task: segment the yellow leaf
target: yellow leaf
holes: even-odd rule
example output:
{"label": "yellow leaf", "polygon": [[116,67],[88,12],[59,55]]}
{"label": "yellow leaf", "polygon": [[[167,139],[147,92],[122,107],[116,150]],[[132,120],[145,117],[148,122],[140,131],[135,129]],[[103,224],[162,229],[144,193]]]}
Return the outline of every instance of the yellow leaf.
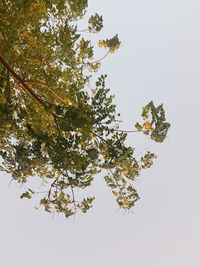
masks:
{"label": "yellow leaf", "polygon": [[143,125],[143,127],[144,127],[149,130],[153,128],[152,127],[151,123],[147,122],[146,121]]}
{"label": "yellow leaf", "polygon": [[97,90],[98,89],[92,89],[92,93],[95,94],[96,94]]}
{"label": "yellow leaf", "polygon": [[101,40],[98,41],[98,46],[101,48],[103,45],[103,41]]}
{"label": "yellow leaf", "polygon": [[111,192],[116,196],[118,196],[118,193],[114,191]]}
{"label": "yellow leaf", "polygon": [[126,199],[124,199],[123,203],[126,205],[130,205],[132,203]]}
{"label": "yellow leaf", "polygon": [[11,128],[13,126],[10,124],[6,124],[5,127],[7,128]]}
{"label": "yellow leaf", "polygon": [[124,182],[121,187],[123,190],[125,188],[127,183],[125,182]]}

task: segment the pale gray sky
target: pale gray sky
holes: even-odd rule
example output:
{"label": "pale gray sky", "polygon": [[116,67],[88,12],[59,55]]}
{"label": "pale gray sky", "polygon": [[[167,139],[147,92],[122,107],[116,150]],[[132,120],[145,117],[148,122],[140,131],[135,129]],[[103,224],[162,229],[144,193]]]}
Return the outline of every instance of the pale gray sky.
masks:
{"label": "pale gray sky", "polygon": [[66,266],[75,267],[119,267],[123,266],[152,267],[200,267],[200,196],[199,153],[200,143],[199,139],[200,59],[200,0],[122,0],[90,0],[89,13],[98,12],[103,15],[105,28],[101,34],[94,37],[100,38],[118,33],[122,43],[120,50],[105,59],[102,65],[102,72],[108,74],[108,85],[116,96],[116,101],[124,121],[122,128],[131,130],[139,117],[141,107],[153,99],[157,104],[164,103],[167,118],[172,124],[167,141],[163,144],[153,143],[143,137],[134,134],[130,136],[129,141],[139,152],[145,149],[149,149],[157,153],[159,157],[153,167],[145,172],[136,183],[141,199],[131,213],[125,214],[118,209],[113,198],[99,176],[94,187],[97,198],[93,209],[87,214],[76,217],[76,221],[68,220],[61,216],[53,218],[43,211],[35,211],[34,206],[34,201],[19,200],[19,186],[13,185],[8,189],[9,177],[1,175],[0,186],[1,215],[0,228],[0,265],[6,267],[33,267],[37,266],[48,267],[62,267]]}

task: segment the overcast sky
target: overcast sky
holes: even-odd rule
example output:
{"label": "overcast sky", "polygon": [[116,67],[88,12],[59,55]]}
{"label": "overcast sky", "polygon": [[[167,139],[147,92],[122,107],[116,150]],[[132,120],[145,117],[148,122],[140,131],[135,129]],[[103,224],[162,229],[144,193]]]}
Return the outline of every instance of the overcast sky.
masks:
{"label": "overcast sky", "polygon": [[0,265],[6,267],[33,267],[37,266],[48,267],[111,267],[131,266],[140,267],[200,267],[200,193],[199,156],[200,140],[199,136],[200,126],[199,114],[200,84],[200,0],[123,0],[90,0],[89,14],[97,12],[103,15],[105,28],[101,34],[94,36],[98,39],[111,36],[118,33],[122,43],[121,48],[114,54],[106,58],[102,64],[102,73],[107,73],[109,77],[107,83],[112,93],[116,95],[115,101],[122,116],[123,122],[122,129],[132,129],[141,112],[141,108],[151,100],[158,104],[163,103],[166,111],[167,120],[172,124],[166,143],[158,144],[151,142],[144,136],[133,134],[129,137],[129,144],[136,147],[136,151],[151,150],[159,156],[153,167],[145,172],[135,183],[141,198],[131,213],[125,214],[119,210],[109,190],[99,175],[93,189],[97,199],[93,208],[85,215],[77,216],[75,221],[66,219],[62,216],[53,218],[43,211],[34,209],[35,201],[19,200],[20,187],[13,184],[8,189],[9,176],[1,175],[0,186],[1,215],[0,226]]}

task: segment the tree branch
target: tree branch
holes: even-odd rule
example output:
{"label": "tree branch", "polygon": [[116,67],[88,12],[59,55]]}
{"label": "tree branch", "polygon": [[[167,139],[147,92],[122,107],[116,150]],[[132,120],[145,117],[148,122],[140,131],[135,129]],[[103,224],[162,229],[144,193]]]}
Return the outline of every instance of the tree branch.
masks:
{"label": "tree branch", "polygon": [[17,84],[18,83],[23,87],[24,91],[27,91],[35,100],[42,105],[43,105],[46,103],[41,99],[26,85],[21,77],[17,74],[16,73],[9,65],[5,60],[4,61],[3,55],[0,54],[0,62],[7,70],[11,75],[16,82],[17,80]]}
{"label": "tree branch", "polygon": [[11,91],[10,84],[10,76],[8,70],[7,73],[7,79],[6,90],[5,95],[8,103],[11,103],[10,95]]}
{"label": "tree branch", "polygon": [[51,89],[48,85],[38,81],[24,80],[24,83],[27,84],[32,84],[39,85],[39,86],[47,88],[55,97],[57,99],[63,103],[65,104],[65,101]]}
{"label": "tree branch", "polygon": [[137,130],[127,130],[115,129],[111,129],[118,132],[127,133],[143,132],[147,131],[149,130],[139,130],[141,131]]}

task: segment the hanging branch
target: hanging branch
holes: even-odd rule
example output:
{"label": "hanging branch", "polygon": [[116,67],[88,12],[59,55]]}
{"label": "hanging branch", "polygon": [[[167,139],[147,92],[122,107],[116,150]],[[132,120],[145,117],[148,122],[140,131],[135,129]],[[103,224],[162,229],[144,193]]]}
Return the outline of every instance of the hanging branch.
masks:
{"label": "hanging branch", "polygon": [[90,63],[93,64],[97,63],[103,60],[110,52],[110,49],[104,56],[99,59],[92,62]]}
{"label": "hanging branch", "polygon": [[[107,56],[110,52],[110,49],[104,56],[99,59],[89,63],[92,64],[93,64],[101,62],[103,59],[107,57]],[[86,70],[87,66],[88,65],[83,65],[83,68],[84,66]]]}

